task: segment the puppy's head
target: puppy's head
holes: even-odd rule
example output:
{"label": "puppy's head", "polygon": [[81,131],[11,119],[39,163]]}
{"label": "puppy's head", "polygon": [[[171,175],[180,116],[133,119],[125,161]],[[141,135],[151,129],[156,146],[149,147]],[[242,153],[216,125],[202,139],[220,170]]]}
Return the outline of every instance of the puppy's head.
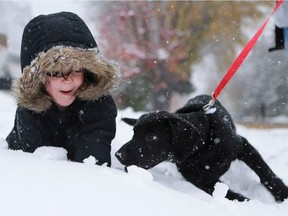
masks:
{"label": "puppy's head", "polygon": [[122,120],[130,125],[134,126],[134,134],[131,140],[122,146],[115,154],[117,158],[122,164],[127,166],[134,165],[147,169],[151,168],[156,165],[163,161],[167,160],[169,158],[171,142],[172,142],[171,131],[169,120],[169,113],[162,111],[143,115],[138,119],[130,119],[126,118]]}
{"label": "puppy's head", "polygon": [[188,121],[176,114],[172,114],[167,112],[162,111],[143,115],[138,120],[125,118],[124,121],[129,124],[134,126],[134,135],[130,141],[122,146],[115,154],[117,158],[122,164],[127,166],[134,165],[147,169],[151,168],[161,162],[171,158],[177,163],[181,163],[186,160],[186,158],[198,151],[205,142],[205,134],[203,134],[203,130],[199,130],[199,127],[195,127],[192,122],[197,123],[197,121]]}

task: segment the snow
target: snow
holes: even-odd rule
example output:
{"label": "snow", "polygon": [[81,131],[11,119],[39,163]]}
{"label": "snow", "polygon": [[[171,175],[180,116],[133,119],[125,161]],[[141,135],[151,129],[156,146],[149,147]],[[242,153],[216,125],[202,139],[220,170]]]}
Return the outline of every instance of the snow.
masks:
{"label": "snow", "polygon": [[[288,215],[288,199],[282,203],[276,203],[272,197],[260,183],[258,178],[246,165],[239,161],[234,162],[229,172],[222,177],[224,182],[216,185],[213,197],[205,193],[183,179],[176,169],[174,164],[167,162],[162,163],[148,171],[134,166],[128,167],[128,173],[124,172],[124,168],[114,156],[114,152],[123,144],[129,140],[133,133],[132,128],[121,121],[121,117],[138,117],[143,113],[134,113],[131,108],[119,112],[117,122],[117,133],[112,145],[112,167],[98,166],[92,164],[96,159],[92,157],[87,159],[86,163],[78,163],[67,161],[65,150],[60,148],[42,147],[32,154],[19,151],[8,150],[5,138],[12,128],[16,106],[14,101],[9,93],[0,91],[1,102],[0,107],[1,122],[0,127],[0,189],[1,193],[0,200],[0,215],[11,216],[52,216],[80,216],[100,215],[111,216],[119,215],[156,216],[176,216],[206,215],[221,216],[226,215],[233,216],[244,215],[279,216]],[[288,129],[248,129],[237,124],[239,133],[247,138],[256,147],[273,170],[288,185]],[[224,198],[228,186],[251,198],[251,200],[244,202],[230,201]]]}
{"label": "snow", "polygon": [[275,13],[275,15],[273,16],[275,24],[279,27],[284,28],[288,27],[288,23],[287,19],[285,19],[287,11],[288,11],[288,2],[286,1],[285,0]]}

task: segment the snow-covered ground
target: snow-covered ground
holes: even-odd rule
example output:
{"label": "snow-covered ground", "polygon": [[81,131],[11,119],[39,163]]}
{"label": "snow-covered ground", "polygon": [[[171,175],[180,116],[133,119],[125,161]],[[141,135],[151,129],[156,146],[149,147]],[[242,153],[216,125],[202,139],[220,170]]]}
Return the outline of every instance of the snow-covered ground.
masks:
{"label": "snow-covered ground", "polygon": [[[113,155],[112,156],[112,168],[102,167],[86,163],[67,162],[64,149],[50,148],[41,148],[32,154],[17,151],[7,150],[5,138],[12,128],[16,106],[11,96],[6,92],[0,92],[0,215],[6,216],[81,216],[99,215],[112,216],[120,215],[155,216],[176,216],[206,215],[221,216],[225,215],[234,216],[242,215],[281,216],[288,215],[288,200],[280,204],[274,202],[271,196],[259,182],[259,178],[241,162],[236,162],[232,165],[231,169],[223,178],[226,184],[251,198],[249,202],[230,201],[223,198],[227,186],[222,183],[216,186],[213,198],[184,180],[171,163],[163,163],[148,171],[135,167],[129,167],[129,173],[125,173],[122,166]],[[288,129],[269,129],[261,130],[244,128],[243,126],[238,126],[239,133],[248,138],[253,145],[257,148],[270,166],[284,181],[288,186]],[[117,123],[117,134],[112,144],[112,154],[123,144],[132,137],[132,128],[120,121],[121,117],[137,117],[142,113],[134,113],[129,108],[123,111],[119,111]]]}

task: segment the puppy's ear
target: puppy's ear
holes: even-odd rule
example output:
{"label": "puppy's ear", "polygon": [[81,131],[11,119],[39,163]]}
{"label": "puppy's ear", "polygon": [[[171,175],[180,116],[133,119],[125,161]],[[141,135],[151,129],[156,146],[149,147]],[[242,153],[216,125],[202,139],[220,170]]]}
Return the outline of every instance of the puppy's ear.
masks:
{"label": "puppy's ear", "polygon": [[199,130],[193,123],[185,119],[184,119],[177,115],[173,115],[173,116],[174,117],[169,119],[172,135],[172,155],[173,153],[175,159],[180,163],[184,161],[185,161],[185,159],[199,148],[202,142],[204,136],[203,131]]}
{"label": "puppy's ear", "polygon": [[134,126],[138,120],[139,119],[125,118],[120,119],[129,125]]}

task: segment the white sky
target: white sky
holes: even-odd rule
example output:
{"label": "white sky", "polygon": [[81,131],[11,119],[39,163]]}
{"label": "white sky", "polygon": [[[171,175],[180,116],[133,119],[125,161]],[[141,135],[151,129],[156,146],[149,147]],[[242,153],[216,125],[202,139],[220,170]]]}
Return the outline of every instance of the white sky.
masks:
{"label": "white sky", "polygon": [[40,14],[46,14],[63,11],[70,11],[78,14],[81,16],[79,13],[81,13],[81,9],[78,3],[81,1],[68,0],[62,1],[64,0],[58,1],[54,0],[46,1],[41,1],[37,0],[39,1],[29,1],[31,2],[32,12],[34,16],[36,16]]}

